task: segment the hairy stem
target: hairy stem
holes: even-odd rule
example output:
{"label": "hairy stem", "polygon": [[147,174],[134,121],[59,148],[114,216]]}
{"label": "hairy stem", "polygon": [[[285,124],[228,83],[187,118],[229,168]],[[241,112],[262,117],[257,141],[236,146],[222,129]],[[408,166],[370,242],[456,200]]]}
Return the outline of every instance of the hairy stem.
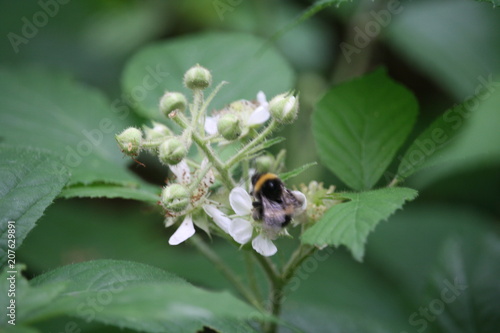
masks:
{"label": "hairy stem", "polygon": [[[209,144],[208,144],[201,138],[199,134],[192,130],[191,136],[196,145],[202,150],[209,161],[219,173],[225,186],[229,189],[231,189],[235,187],[234,181],[230,175],[228,170],[225,166],[219,159]],[[183,114],[178,112],[174,112],[168,116],[181,127],[185,129],[189,127],[187,120]]]}
{"label": "hairy stem", "polygon": [[225,163],[226,168],[230,168],[240,161],[245,158],[250,151],[256,146],[265,140],[265,138],[273,132],[277,128],[279,124],[273,119],[272,119],[269,125],[235,155]]}
{"label": "hairy stem", "polygon": [[[264,264],[263,267],[266,271],[270,280],[270,287],[268,300],[269,302],[269,307],[268,311],[276,318],[279,318],[283,301],[284,290],[291,279],[304,260],[305,260],[316,251],[316,248],[308,245],[301,245],[292,255],[280,274],[276,275],[276,271],[272,265],[266,269],[264,265],[268,265],[266,261],[260,261]],[[269,333],[273,333],[277,331],[277,322],[273,321],[268,321],[263,327],[264,332]],[[268,258],[260,257],[266,259]]]}

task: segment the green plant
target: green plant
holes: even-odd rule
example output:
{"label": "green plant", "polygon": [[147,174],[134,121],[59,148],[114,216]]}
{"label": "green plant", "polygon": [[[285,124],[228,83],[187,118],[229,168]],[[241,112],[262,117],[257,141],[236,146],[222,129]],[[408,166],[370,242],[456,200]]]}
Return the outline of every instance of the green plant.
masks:
{"label": "green plant", "polygon": [[[495,332],[497,325],[496,281],[499,271],[498,228],[489,215],[495,216],[495,190],[483,190],[484,179],[493,185],[498,177],[498,130],[500,97],[495,69],[475,76],[470,95],[471,74],[456,66],[476,57],[450,41],[446,49],[457,55],[456,63],[432,53],[432,39],[410,38],[415,20],[388,22],[406,10],[387,2],[359,2],[359,6],[333,11],[359,29],[340,46],[341,58],[331,77],[334,84],[322,86],[324,93],[313,96],[303,75],[296,86],[296,69],[263,39],[244,33],[201,33],[143,47],[126,63],[122,78],[123,95],[113,101],[60,72],[29,66],[0,69],[0,121],[1,125],[0,250],[0,306],[8,312],[0,320],[0,327],[10,332],[80,331],[211,332],[301,331],[310,332],[409,332]],[[446,110],[441,101],[429,104],[398,81],[390,66],[367,66],[377,37],[365,33],[371,21],[387,29],[388,43],[415,61],[455,95],[457,102]],[[290,224],[279,228],[256,217],[251,175],[268,172],[278,175],[297,201]],[[472,183],[442,185],[448,192],[472,192],[490,212],[476,212],[440,203],[427,204],[440,191],[428,190],[425,185],[448,179],[470,179],[473,171]],[[318,1],[269,39],[277,41],[319,11],[346,1]],[[314,141],[319,161],[303,159],[309,152],[309,141]],[[431,120],[421,121],[430,105],[440,113]],[[408,16],[427,17],[417,3]],[[154,184],[140,176],[158,176]],[[105,198],[118,200],[83,200],[77,198]],[[45,209],[58,198],[55,208]],[[310,117],[312,126],[302,126]]]}

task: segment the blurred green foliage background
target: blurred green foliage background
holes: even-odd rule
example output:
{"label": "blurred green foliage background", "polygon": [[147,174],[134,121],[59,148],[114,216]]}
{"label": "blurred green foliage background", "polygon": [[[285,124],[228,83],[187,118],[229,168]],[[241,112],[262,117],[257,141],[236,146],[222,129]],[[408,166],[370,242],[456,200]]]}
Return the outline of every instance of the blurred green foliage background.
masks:
{"label": "blurred green foliage background", "polygon": [[[488,153],[477,160],[466,154],[475,148],[459,147],[466,160],[428,168],[412,176],[404,185],[419,190],[420,196],[387,222],[382,223],[369,238],[364,263],[355,262],[347,251],[341,248],[305,275],[285,304],[284,317],[308,332],[358,332],[417,331],[409,322],[409,316],[427,303],[421,295],[431,290],[429,277],[451,238],[458,242],[464,254],[464,271],[473,278],[475,258],[490,255],[493,264],[479,267],[500,274],[492,253],[480,250],[489,237],[496,237],[497,259],[500,209],[500,140],[479,129],[472,134]],[[500,83],[500,11],[487,2],[467,0],[440,0],[402,1],[402,12],[390,17],[390,21],[349,63],[338,45],[343,41],[352,43],[356,37],[354,27],[362,27],[373,18],[372,12],[387,9],[388,1],[349,1],[326,9],[288,31],[276,41],[276,47],[288,60],[297,73],[296,88],[300,93],[301,105],[299,120],[281,132],[288,139],[278,147],[287,149],[287,166],[289,170],[311,161],[320,161],[315,151],[310,119],[316,102],[330,86],[358,76],[384,65],[390,76],[411,90],[420,102],[420,114],[412,139],[447,109],[471,96],[484,79]],[[78,80],[102,90],[113,100],[121,95],[120,82],[125,63],[136,52],[149,43],[212,30],[245,32],[268,38],[295,20],[312,2],[304,0],[242,1],[234,5],[221,0],[227,7],[219,7],[218,1],[192,0],[177,1],[143,0],[130,1],[108,0],[69,1],[59,6],[56,14],[25,43],[19,44],[17,53],[7,35],[12,32],[20,35],[26,18],[31,19],[42,7],[35,0],[13,1],[2,0],[0,4],[0,65],[5,67],[34,65],[67,71]],[[219,289],[228,288],[223,277],[203,258],[188,246],[171,247],[166,244],[171,231],[165,229],[157,210],[132,201],[91,199],[58,199],[47,211],[18,252],[18,260],[27,264],[30,277],[62,265],[99,258],[123,259],[147,263],[174,272],[198,285]],[[323,166],[319,165],[291,181],[290,186],[317,179],[342,191],[348,189]],[[130,162],[130,169],[160,187],[166,176],[166,170],[144,155],[140,159],[148,165],[145,170]],[[244,264],[233,250],[215,241],[213,245],[224,258],[243,271]],[[479,317],[475,319],[478,330],[463,330],[463,332],[495,332]],[[86,332],[111,332],[110,328],[88,323]],[[57,330],[59,321],[51,320],[39,325],[45,331]],[[442,323],[430,329],[439,332],[458,332]],[[126,119],[135,126],[145,122],[138,115]],[[286,248],[293,241],[285,239],[278,242],[279,247]],[[280,250],[277,260],[283,262],[288,252]],[[382,178],[380,185],[385,185],[391,178]],[[492,120],[498,129],[498,116]],[[390,169],[395,172],[398,159]],[[224,49],[219,55],[224,62]]]}

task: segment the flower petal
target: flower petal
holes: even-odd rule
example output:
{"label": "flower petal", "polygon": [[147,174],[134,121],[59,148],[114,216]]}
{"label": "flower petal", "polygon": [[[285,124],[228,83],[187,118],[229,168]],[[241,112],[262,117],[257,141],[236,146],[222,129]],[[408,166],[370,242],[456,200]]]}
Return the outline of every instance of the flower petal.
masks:
{"label": "flower petal", "polygon": [[[209,187],[213,185],[215,181],[215,177],[214,173],[212,169],[209,169],[209,170],[202,179],[200,185],[201,186],[208,190]],[[203,170],[206,166],[208,163],[208,159],[206,158],[204,158],[200,166],[200,170]]]}
{"label": "flower petal", "polygon": [[271,240],[261,235],[258,235],[257,237],[253,239],[252,243],[252,247],[253,247],[255,251],[264,256],[270,256],[274,255],[277,251],[277,248]]}
{"label": "flower petal", "polygon": [[170,245],[177,245],[183,242],[192,236],[195,232],[195,231],[191,215],[187,215],[182,223],[178,228],[174,234],[170,237],[169,242]]}
{"label": "flower petal", "polygon": [[283,111],[284,114],[288,114],[292,109],[294,105],[296,100],[295,96],[291,96],[285,105]]}
{"label": "flower petal", "polygon": [[307,199],[306,197],[302,192],[298,191],[291,191],[291,193],[295,196],[298,201],[302,203],[301,207],[297,208],[295,212],[297,215],[302,213],[302,212],[306,210],[307,206]]}
{"label": "flower petal", "polygon": [[263,106],[259,106],[252,112],[247,122],[248,125],[251,126],[261,124],[267,121],[270,117],[270,113],[267,107]]}
{"label": "flower petal", "polygon": [[240,218],[234,218],[230,224],[229,233],[237,243],[242,244],[246,244],[251,239],[253,231],[253,227],[250,221]]}
{"label": "flower petal", "polygon": [[191,180],[191,176],[189,168],[185,160],[182,160],[182,161],[175,165],[170,165],[169,167],[176,177],[178,182],[182,184],[189,184]]}
{"label": "flower petal", "polygon": [[217,126],[217,118],[215,117],[206,116],[205,121],[204,128],[207,133],[211,135],[217,134],[218,131]]}
{"label": "flower petal", "polygon": [[251,214],[253,206],[252,205],[252,200],[250,196],[243,187],[235,187],[231,192],[229,196],[230,204],[232,208],[236,214],[242,216]]}
{"label": "flower petal", "polygon": [[209,215],[213,219],[217,226],[218,226],[225,232],[230,234],[230,231],[231,219],[226,216],[223,212],[218,209],[213,205],[204,205],[203,208],[207,215]]}
{"label": "flower petal", "polygon": [[259,105],[263,106],[267,108],[268,104],[265,93],[263,91],[259,91],[257,94],[257,100],[259,104]]}

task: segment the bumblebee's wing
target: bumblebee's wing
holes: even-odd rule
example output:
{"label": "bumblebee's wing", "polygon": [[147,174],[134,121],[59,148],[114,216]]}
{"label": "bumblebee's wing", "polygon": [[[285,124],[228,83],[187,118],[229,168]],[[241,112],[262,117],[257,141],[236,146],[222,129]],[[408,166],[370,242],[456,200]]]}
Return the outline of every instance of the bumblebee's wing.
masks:
{"label": "bumblebee's wing", "polygon": [[299,200],[289,189],[285,188],[283,194],[282,201],[283,199],[283,206],[288,207],[288,210],[293,210],[289,213],[293,215],[295,213],[295,209],[299,208],[303,205],[303,200]]}

